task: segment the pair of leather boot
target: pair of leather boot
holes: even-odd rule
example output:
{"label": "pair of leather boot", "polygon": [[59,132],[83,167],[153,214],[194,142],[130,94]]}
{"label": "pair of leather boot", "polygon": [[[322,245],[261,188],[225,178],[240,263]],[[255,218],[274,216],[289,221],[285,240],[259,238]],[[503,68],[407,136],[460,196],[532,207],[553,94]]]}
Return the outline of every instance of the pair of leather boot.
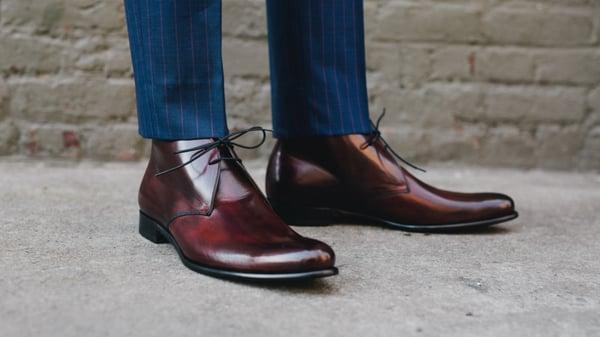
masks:
{"label": "pair of leather boot", "polygon": [[421,182],[397,162],[405,161],[391,149],[375,128],[374,133],[278,140],[269,161],[266,180],[267,198],[258,188],[234,151],[237,139],[248,131],[262,132],[264,143],[265,129],[253,128],[216,139],[176,141],[153,141],[150,160],[139,191],[140,219],[140,233],[153,243],[172,243],[186,266],[195,271],[219,277],[263,280],[312,278],[336,275],[335,254],[328,244],[299,235],[288,225],[322,225],[334,223],[376,223],[403,230],[427,232],[486,226],[517,218],[513,201],[506,195],[491,193],[460,193],[441,190]]}

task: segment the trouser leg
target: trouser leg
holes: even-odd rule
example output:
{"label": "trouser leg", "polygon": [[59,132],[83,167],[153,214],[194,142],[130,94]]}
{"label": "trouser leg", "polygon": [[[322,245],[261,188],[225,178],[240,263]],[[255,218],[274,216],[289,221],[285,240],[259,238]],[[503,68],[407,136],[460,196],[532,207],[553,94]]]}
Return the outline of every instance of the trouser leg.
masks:
{"label": "trouser leg", "polygon": [[291,137],[317,135],[340,135],[356,133],[366,133],[371,131],[368,109],[364,39],[363,0],[311,0],[293,1],[267,0],[271,78],[273,123],[276,137]]}
{"label": "trouser leg", "polygon": [[142,136],[155,139],[172,140],[218,137],[227,134],[224,94],[224,86],[221,51],[221,0],[125,0],[125,6],[131,51],[135,76],[139,130]]}

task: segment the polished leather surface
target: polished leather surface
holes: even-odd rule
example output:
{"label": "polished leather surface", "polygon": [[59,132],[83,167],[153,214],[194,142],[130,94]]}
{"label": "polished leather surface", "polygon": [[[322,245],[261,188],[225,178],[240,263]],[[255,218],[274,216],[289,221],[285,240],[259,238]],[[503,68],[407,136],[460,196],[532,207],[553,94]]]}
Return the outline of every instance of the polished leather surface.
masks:
{"label": "polished leather surface", "polygon": [[442,190],[426,184],[399,165],[379,138],[370,146],[364,146],[368,139],[368,135],[354,134],[353,135],[316,137],[282,140],[277,143],[270,158],[267,174],[267,194],[272,203],[283,207],[310,208],[328,208],[357,213],[401,224],[431,226],[474,222],[514,215],[514,203],[508,196],[496,193],[461,193]]}
{"label": "polished leather surface", "polygon": [[214,149],[187,165],[172,172],[157,176],[157,172],[163,171],[186,161],[191,154],[174,154],[174,152],[210,142],[212,140],[202,140],[167,142],[154,140],[152,148],[151,158],[140,188],[139,203],[141,211],[157,221],[170,232],[183,252],[186,258],[204,266],[242,272],[285,273],[319,270],[333,267],[335,258],[332,249],[322,242],[302,237],[294,231],[275,213],[243,167],[241,163],[225,160],[211,164],[209,162],[220,157],[231,157],[231,149],[224,147]]}

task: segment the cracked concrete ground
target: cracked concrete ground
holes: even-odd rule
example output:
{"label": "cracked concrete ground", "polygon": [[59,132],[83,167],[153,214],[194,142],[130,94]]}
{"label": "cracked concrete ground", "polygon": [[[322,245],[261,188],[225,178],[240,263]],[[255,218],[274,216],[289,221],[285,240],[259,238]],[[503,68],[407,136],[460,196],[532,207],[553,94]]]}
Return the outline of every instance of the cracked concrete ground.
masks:
{"label": "cracked concrete ground", "polygon": [[[0,276],[0,336],[263,336],[558,336],[600,336],[600,174],[450,167],[434,167],[420,177],[439,186],[467,191],[484,190],[502,191],[514,196],[521,218],[492,230],[456,235],[411,234],[373,226],[343,225],[296,229],[301,233],[330,243],[337,253],[340,276],[305,283],[274,285],[237,283],[207,277],[185,269],[171,246],[153,244],[138,236],[136,194],[144,164],[53,163],[5,159],[0,162],[1,271]],[[265,172],[261,162],[247,162],[252,174],[262,183]]]}

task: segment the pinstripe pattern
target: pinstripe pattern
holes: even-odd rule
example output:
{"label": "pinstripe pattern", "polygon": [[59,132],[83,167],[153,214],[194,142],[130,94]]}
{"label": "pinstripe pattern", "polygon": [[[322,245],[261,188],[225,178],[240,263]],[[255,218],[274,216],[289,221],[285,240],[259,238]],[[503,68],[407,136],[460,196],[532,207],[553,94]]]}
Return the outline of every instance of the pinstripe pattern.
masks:
{"label": "pinstripe pattern", "polygon": [[[204,30],[205,50],[206,60],[207,60],[206,64],[207,74],[212,74],[212,70],[210,54],[211,48],[210,50],[209,35],[210,35],[208,21],[208,16],[207,11],[204,11]],[[212,88],[211,81],[208,81],[207,94],[208,107],[210,124],[211,130],[211,134],[215,133],[214,119],[212,101],[212,95],[213,93]],[[225,119],[225,116],[222,117]],[[225,112],[221,112],[224,114]],[[221,74],[222,77],[222,71]]]}
{"label": "pinstripe pattern", "polygon": [[[341,132],[345,133],[343,114],[343,109],[341,105],[341,100],[339,88],[339,82],[338,75],[341,71],[337,61],[338,56],[336,52],[337,34],[338,36],[336,21],[336,15],[331,16],[332,24],[332,29],[335,33],[331,34],[333,41],[332,40],[333,68],[333,74],[336,92],[337,102],[338,107],[337,111],[339,118],[339,128]],[[339,3],[343,5],[344,1],[345,0],[341,0]]]}
{"label": "pinstripe pattern", "polygon": [[[323,0],[320,7],[320,13],[319,17],[321,18],[321,42],[322,60],[327,59],[326,54],[327,49],[325,43],[325,36],[326,38],[325,29],[325,11],[324,9],[325,3]],[[329,94],[327,89],[323,93],[325,96],[325,102],[327,114],[327,123],[330,134],[333,132],[333,121],[331,117],[331,105],[329,99]],[[327,72],[325,66],[320,66],[323,74],[323,85],[328,88]],[[276,44],[271,44],[274,49]]]}
{"label": "pinstripe pattern", "polygon": [[[352,17],[355,18],[360,14],[360,21],[358,18],[352,27],[354,39],[354,64],[355,68],[354,75],[358,93],[355,97],[357,101],[357,105],[360,111],[366,111],[366,116],[360,116],[366,118],[359,118],[362,130],[371,130],[369,115],[368,114],[368,97],[366,87],[366,62],[364,36],[364,18],[362,1],[357,1],[360,3],[352,5]],[[364,95],[359,93],[364,90]]]}
{"label": "pinstripe pattern", "polygon": [[[307,95],[307,105],[305,108],[306,114],[309,118],[310,122],[314,125],[319,125],[319,114],[316,113],[317,109],[313,108],[313,106],[316,106],[316,102],[312,98],[317,96],[316,94],[315,85],[310,81],[306,81],[307,86],[310,86],[310,95]],[[312,20],[308,19],[307,22],[308,30],[308,34],[303,34],[306,36],[303,41],[307,46],[308,55],[305,59],[307,64],[306,65],[304,73],[310,76],[313,69],[312,58],[313,60],[313,41],[312,37],[313,35]],[[310,0],[307,4],[307,12],[312,14],[312,3]]]}
{"label": "pinstripe pattern", "polygon": [[[150,93],[151,97],[150,101],[152,102],[151,107],[151,117],[154,117],[154,119],[150,118],[151,119],[152,129],[155,134],[157,134],[159,130],[157,113],[156,108],[156,104],[153,98],[155,97],[154,87],[155,83],[153,71],[148,71],[150,74]],[[149,11],[149,0],[145,0],[146,12],[146,28],[149,32],[151,25]],[[146,57],[149,67],[149,69],[153,69],[154,65],[153,57],[152,53],[148,52],[147,59]],[[149,34],[146,37],[147,46],[148,50],[152,50],[152,40]]]}
{"label": "pinstripe pattern", "polygon": [[[127,16],[128,25],[132,28],[130,34],[137,37],[140,35],[139,31],[139,27],[140,23],[136,15],[136,10],[127,11],[128,15]],[[132,55],[135,55],[134,60],[134,68],[136,67],[139,68],[140,66],[135,60],[143,58],[143,56],[138,56],[138,54],[143,52],[143,48],[141,44],[136,43],[135,47],[131,49]],[[143,106],[147,108],[148,100],[139,101],[139,105]],[[136,87],[137,93],[136,93],[139,97],[139,93],[142,91],[142,88]],[[148,121],[141,121],[144,125],[148,125]],[[129,4],[132,5],[137,5],[135,4]]]}
{"label": "pinstripe pattern", "polygon": [[[345,76],[344,78],[346,93],[347,106],[349,107],[351,106],[350,99],[351,94],[350,91],[348,76]],[[347,25],[346,20],[347,20],[346,15],[346,2],[342,0],[342,17],[344,21],[343,24],[345,26]],[[348,73],[348,61],[347,54],[343,52],[343,63],[344,73]],[[342,46],[348,45],[347,40],[347,33],[344,29],[341,34],[342,36]],[[355,129],[354,113],[350,114],[351,129]]]}
{"label": "pinstripe pattern", "polygon": [[[163,70],[163,88],[162,97],[164,97],[164,107],[166,130],[166,134],[162,133],[159,135],[155,135],[155,137],[147,137],[150,138],[172,138],[173,136],[170,125],[169,110],[167,96],[167,65],[165,61],[166,59],[165,37],[164,28],[164,17],[162,7],[162,3],[157,4],[159,8],[160,26],[160,32],[161,50]],[[140,124],[140,134],[145,135],[144,130]],[[142,118],[142,111],[138,111],[138,118]],[[140,81],[136,79],[136,84]],[[161,126],[161,121],[157,123]],[[140,73],[138,77],[142,76]],[[138,103],[138,110],[140,106]],[[137,74],[138,72],[134,72]]]}
{"label": "pinstripe pattern", "polygon": [[[371,131],[369,120],[364,43],[363,5],[362,0],[311,0],[293,1],[267,0],[271,75],[273,120],[275,136],[279,138],[313,135],[338,135],[356,133],[365,133]],[[304,115],[303,123],[298,123],[297,115]]]}
{"label": "pinstripe pattern", "polygon": [[[177,70],[176,74],[177,76],[177,82],[180,86],[182,82],[181,79],[181,68],[182,64],[180,58],[180,49],[179,42],[180,34],[177,28],[181,25],[178,23],[177,10],[177,5],[178,1],[172,1],[173,5],[173,22],[176,22],[173,26],[175,31],[174,35],[176,63],[175,66]],[[183,116],[184,118],[183,103],[183,97],[182,90],[178,90],[179,102],[179,109],[180,129],[183,130],[184,128],[184,123]]]}
{"label": "pinstripe pattern", "polygon": [[163,139],[190,139],[225,136],[228,132],[225,115],[224,86],[221,62],[221,2],[217,0],[125,0],[125,4],[133,66],[135,74],[139,129],[141,135],[148,138]]}
{"label": "pinstripe pattern", "polygon": [[[267,0],[268,14],[273,120],[276,137],[364,133],[371,131],[369,122],[364,43],[362,0]],[[224,85],[221,52],[221,0],[125,0],[133,67],[135,75],[140,135],[148,138],[165,139],[192,139],[224,136],[228,133],[225,114]]]}
{"label": "pinstripe pattern", "polygon": [[[189,28],[190,32],[189,36],[191,57],[191,62],[192,78],[197,78],[196,69],[196,52],[195,41],[193,31],[194,33],[193,16],[192,7],[190,1],[187,3],[188,13],[190,18],[189,23]],[[195,113],[195,130],[196,134],[199,134],[199,128],[201,116],[199,112],[201,111],[198,105],[198,99],[197,95],[198,93],[198,89],[195,80],[193,83],[193,97]]]}

